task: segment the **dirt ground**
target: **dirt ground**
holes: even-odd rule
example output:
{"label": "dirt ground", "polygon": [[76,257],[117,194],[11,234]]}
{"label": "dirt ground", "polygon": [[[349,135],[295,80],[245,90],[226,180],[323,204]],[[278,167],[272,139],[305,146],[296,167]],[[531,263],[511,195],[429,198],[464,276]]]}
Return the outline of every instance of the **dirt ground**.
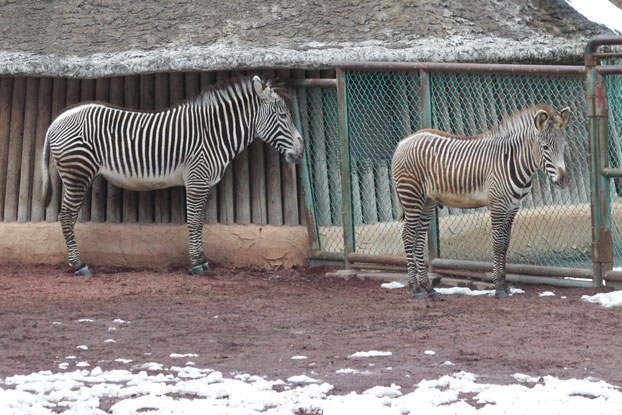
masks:
{"label": "dirt ground", "polygon": [[[480,382],[515,383],[511,375],[517,372],[535,376],[551,375],[566,379],[592,377],[622,386],[622,311],[584,302],[579,297],[608,290],[520,286],[527,292],[501,301],[490,297],[444,296],[444,302],[415,301],[408,298],[406,289],[389,290],[381,288],[379,282],[325,278],[326,268],[302,268],[272,272],[239,269],[215,268],[202,277],[186,275],[185,268],[154,270],[95,268],[96,278],[73,277],[66,266],[32,266],[0,265],[0,378],[42,370],[59,371],[58,363],[69,362],[71,371],[78,360],[106,369],[135,368],[150,361],[178,367],[190,359],[199,367],[222,371],[225,376],[239,372],[284,379],[301,373],[334,384],[336,394],[394,383],[410,388],[419,381],[463,370],[479,375]],[[371,350],[392,351],[392,356],[348,359],[352,353]],[[336,370],[347,368],[365,371],[366,375],[336,374]],[[199,356],[182,359],[170,357],[171,353],[195,353]],[[538,297],[543,290],[554,290],[556,297]],[[132,359],[130,364],[115,362],[116,358]],[[307,360],[291,360],[294,355],[308,356]],[[70,354],[78,357],[73,362],[64,358]],[[88,350],[77,350],[78,345],[88,345]],[[426,350],[436,351],[434,355],[424,354]],[[444,361],[454,362],[453,366],[443,365]],[[111,337],[117,343],[103,342]]]}

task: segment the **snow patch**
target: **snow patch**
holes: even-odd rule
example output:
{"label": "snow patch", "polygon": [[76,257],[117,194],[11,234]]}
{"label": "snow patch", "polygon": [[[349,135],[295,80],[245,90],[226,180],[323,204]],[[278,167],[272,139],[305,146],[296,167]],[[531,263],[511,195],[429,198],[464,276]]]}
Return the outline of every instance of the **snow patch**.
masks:
{"label": "snow patch", "polygon": [[349,358],[355,358],[372,357],[376,357],[391,356],[393,352],[379,351],[371,350],[373,351],[363,352],[357,352],[349,356]]}
{"label": "snow patch", "polygon": [[520,382],[525,383],[529,382],[530,383],[535,383],[539,382],[541,378],[540,376],[536,377],[534,377],[527,375],[519,373],[514,373],[513,378]]}
{"label": "snow patch", "polygon": [[[0,378],[0,414],[50,414],[55,413],[78,414],[103,414],[99,402],[106,401],[111,409],[107,412],[115,415],[149,413],[187,415],[210,413],[229,415],[268,415],[304,413],[379,415],[422,414],[501,414],[510,415],[548,413],[617,414],[622,406],[622,391],[616,386],[591,379],[561,379],[546,375],[536,384],[517,384],[501,385],[478,383],[474,374],[459,372],[436,379],[420,381],[411,391],[403,392],[398,385],[372,387],[361,394],[353,392],[343,395],[328,394],[334,387],[327,383],[306,383],[279,391],[273,388],[284,383],[279,380],[273,381],[248,374],[236,375],[234,379],[223,377],[221,372],[201,368],[199,378],[183,378],[177,375],[187,368],[171,369],[151,375],[144,371],[138,373],[125,370],[104,370],[97,366],[93,369],[54,373],[46,371]],[[536,379],[526,375],[514,374],[520,379]],[[298,377],[291,377],[288,381],[299,383]]]}
{"label": "snow patch", "polygon": [[584,295],[580,298],[583,300],[588,302],[601,304],[603,306],[608,308],[618,306],[622,306],[622,291],[614,291],[607,293],[600,293],[592,296]]}
{"label": "snow patch", "polygon": [[619,34],[622,34],[622,10],[607,0],[565,0],[569,5],[586,18],[591,21],[605,26]]}
{"label": "snow patch", "polygon": [[381,286],[382,288],[391,289],[396,289],[405,287],[406,285],[402,283],[395,281],[394,282],[386,283],[382,283]]}
{"label": "snow patch", "polygon": [[301,360],[308,359],[307,356],[299,355],[295,356],[292,356],[291,359],[294,360]]}
{"label": "snow patch", "polygon": [[431,350],[428,350],[424,351],[424,354],[429,355],[435,355],[436,353],[436,352]]}
{"label": "snow patch", "polygon": [[170,356],[172,358],[176,358],[193,357],[198,357],[198,354],[190,353],[183,354],[175,353],[171,353]]}
{"label": "snow patch", "polygon": [[88,346],[84,345],[80,345],[75,347],[78,349],[83,350],[88,350]]}
{"label": "snow patch", "polygon": [[[458,294],[470,296],[476,296],[487,295],[491,296],[495,294],[495,290],[472,290],[466,287],[453,287],[449,288],[435,288],[435,290],[441,294],[448,295]],[[524,290],[516,288],[510,288],[510,294],[525,294]]]}
{"label": "snow patch", "polygon": [[309,377],[305,375],[300,375],[296,376],[292,376],[287,379],[288,382],[295,383],[320,383],[320,381],[316,379]]}
{"label": "snow patch", "polygon": [[539,294],[540,297],[552,296],[555,296],[556,294],[554,292],[550,291],[545,291]]}

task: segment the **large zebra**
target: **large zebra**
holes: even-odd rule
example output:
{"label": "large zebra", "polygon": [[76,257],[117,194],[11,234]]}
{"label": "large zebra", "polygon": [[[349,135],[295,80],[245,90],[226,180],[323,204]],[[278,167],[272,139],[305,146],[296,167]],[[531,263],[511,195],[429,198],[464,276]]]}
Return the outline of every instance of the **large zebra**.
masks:
{"label": "large zebra", "polygon": [[496,298],[506,298],[509,294],[509,289],[505,281],[505,265],[512,224],[522,199],[530,190],[533,177],[537,169],[544,170],[554,184],[562,188],[567,186],[569,178],[565,165],[564,152],[567,144],[563,130],[567,126],[570,114],[569,108],[563,109],[559,114],[549,105],[538,105],[523,110],[504,120],[501,124],[485,133],[474,137],[462,137],[435,130],[421,130],[401,141],[396,148],[392,161],[392,170],[399,200],[403,208],[404,224],[402,235],[407,260],[409,284],[415,298],[438,298],[439,294],[432,288],[424,262],[423,256],[426,233],[436,204],[459,208],[475,208],[488,206],[491,214],[494,259],[493,276]]}
{"label": "large zebra", "polygon": [[285,101],[285,89],[275,81],[262,79],[256,76],[212,87],[190,101],[163,111],[151,112],[129,110],[99,103],[80,104],[61,113],[52,123],[47,131],[41,168],[44,179],[42,189],[43,199],[49,204],[52,192],[48,168],[48,147],[54,159],[64,186],[64,194],[59,217],[68,250],[68,258],[77,275],[93,275],[80,258],[74,234],[74,227],[84,196],[94,177],[101,175],[114,185],[133,190],[148,190],[184,185],[186,190],[190,267],[190,274],[201,274],[209,266],[203,249],[202,232],[204,220],[203,210],[211,187],[219,182],[228,164],[256,138],[262,139],[284,154],[289,162],[300,162],[304,148],[303,140],[293,123]]}

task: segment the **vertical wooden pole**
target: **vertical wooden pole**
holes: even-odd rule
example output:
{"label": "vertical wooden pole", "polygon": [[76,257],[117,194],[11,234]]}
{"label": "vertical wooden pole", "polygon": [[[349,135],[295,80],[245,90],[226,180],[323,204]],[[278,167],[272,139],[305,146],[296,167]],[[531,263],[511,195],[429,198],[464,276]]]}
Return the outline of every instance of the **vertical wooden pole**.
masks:
{"label": "vertical wooden pole", "polygon": [[[46,211],[46,222],[53,222],[57,221],[61,203],[63,190],[61,180],[56,168],[56,163],[50,153],[49,164],[49,170],[53,186],[52,197]],[[62,78],[54,78],[53,83],[52,110],[52,121],[57,117],[65,106],[66,98],[66,79]]]}
{"label": "vertical wooden pole", "polygon": [[[140,85],[139,106],[141,110],[154,110],[154,74],[145,74],[140,76]],[[139,223],[152,223],[154,220],[154,192],[150,191],[141,191],[138,195],[138,219]]]}
{"label": "vertical wooden pole", "polygon": [[[295,164],[291,164],[286,161],[284,155],[281,155],[280,159],[281,163],[282,183],[282,199],[284,224],[290,226],[298,225],[300,222],[298,214],[298,193],[296,177],[297,173],[297,169]],[[278,70],[277,74],[282,81],[286,82],[290,80],[291,76],[289,70]]]}
{"label": "vertical wooden pole", "polygon": [[[130,109],[138,109],[139,105],[140,84],[139,77],[135,75],[125,77],[124,82],[124,106]],[[123,204],[122,221],[128,223],[136,223],[138,219],[138,196],[137,192],[131,191],[123,188]]]}
{"label": "vertical wooden pole", "polygon": [[234,190],[235,212],[235,222],[241,224],[247,224],[251,223],[252,216],[251,211],[251,201],[250,178],[249,163],[250,165],[249,154],[249,148],[245,148],[240,154],[236,156],[233,162]]}
{"label": "vertical wooden pole", "polygon": [[[250,181],[251,203],[251,219],[254,224],[261,225],[268,224],[266,192],[266,182],[265,159],[264,142],[260,139],[255,139],[249,147]],[[260,75],[257,73],[249,72],[249,76]]]}
{"label": "vertical wooden pole", "polygon": [[[308,149],[310,149],[314,181],[316,193],[317,216],[318,226],[329,226],[332,224],[331,219],[331,190],[329,186],[329,177],[327,163],[328,157],[326,149],[326,140],[323,111],[322,92],[319,88],[311,88],[308,92],[310,96],[312,116],[309,139],[313,141],[309,143]],[[309,76],[313,78],[319,78],[319,71],[310,71]],[[340,176],[336,174],[338,180]]]}
{"label": "vertical wooden pole", "polygon": [[[205,223],[213,224],[218,222],[218,186],[216,185],[210,189],[210,194],[207,202],[205,214]],[[215,76],[214,72],[202,72],[200,75],[200,85],[201,91],[205,90],[215,83]]]}
{"label": "vertical wooden pole", "polygon": [[[95,79],[85,79],[81,81],[80,101],[84,103],[84,102],[95,101]],[[82,222],[86,222],[90,221],[91,215],[91,205],[92,189],[90,185],[83,199],[82,207],[78,216],[78,221]]]}
{"label": "vertical wooden pole", "polygon": [[352,199],[352,179],[350,161],[350,145],[348,123],[347,92],[347,82],[346,73],[337,67],[337,85],[339,133],[341,145],[340,151],[341,155],[342,204],[343,210],[344,257],[344,264],[345,268],[350,268],[349,254],[355,251],[355,238],[353,222]]}
{"label": "vertical wooden pole", "polygon": [[[169,75],[166,73],[156,73],[154,81],[154,104],[155,110],[162,110],[166,109],[170,106],[169,89]],[[170,189],[161,189],[154,192],[154,219],[156,223],[166,223],[170,222]]]}
{"label": "vertical wooden pole", "polygon": [[[306,147],[301,165],[301,182],[302,186],[301,190],[304,197],[304,213],[306,217],[306,222],[310,248],[311,252],[320,250],[321,248],[319,239],[312,194],[310,177],[309,172],[309,162],[310,158],[307,150],[308,144]],[[308,128],[303,127],[303,123],[301,115],[301,107],[298,103],[304,100],[306,109],[306,91],[303,87],[299,89],[299,93],[304,92],[301,98],[294,88],[290,88],[291,108],[293,120],[296,126],[303,135],[305,141],[308,137]],[[296,79],[300,79],[305,75],[298,71],[294,71],[293,76]]]}
{"label": "vertical wooden pole", "polygon": [[13,90],[13,78],[11,77],[4,76],[0,78],[0,220],[4,219],[4,205],[6,193],[7,164],[9,149],[10,127],[10,119]]}
{"label": "vertical wooden pole", "polygon": [[[266,192],[268,219],[268,223],[272,225],[279,226],[283,225],[282,189],[281,184],[280,155],[275,148],[265,143],[264,149],[266,168]],[[274,75],[272,72],[270,75]]]}
{"label": "vertical wooden pole", "polygon": [[[432,111],[431,88],[430,73],[420,69],[421,100],[422,114],[422,128],[432,128]],[[438,208],[435,207],[428,231],[428,254],[430,263],[435,258],[440,258],[439,228],[438,223]]]}
{"label": "vertical wooden pole", "polygon": [[[123,194],[121,189],[111,183],[107,183],[106,217],[107,222],[112,223],[120,223],[122,219],[122,206]],[[124,77],[114,77],[110,79],[110,103],[115,105],[122,106],[124,105]]]}
{"label": "vertical wooden pole", "polygon": [[[96,222],[105,222],[106,218],[106,208],[107,204],[106,200],[107,184],[102,176],[97,176],[93,181],[92,185],[91,210],[91,221]],[[96,100],[104,102],[109,102],[109,94],[110,82],[109,78],[100,78],[96,80],[95,86],[96,94]]]}
{"label": "vertical wooden pole", "polygon": [[41,198],[41,190],[42,182],[47,180],[47,178],[42,177],[40,169],[42,159],[45,136],[50,122],[52,99],[52,79],[45,77],[40,79],[38,100],[36,136],[34,170],[32,193],[31,220],[33,222],[41,221],[45,219],[44,201]]}
{"label": "vertical wooden pole", "polygon": [[4,204],[4,221],[8,222],[17,220],[17,209],[19,190],[19,177],[24,127],[24,119],[26,88],[26,78],[17,76],[14,80],[14,85],[11,109],[11,120],[6,181],[6,192]]}
{"label": "vertical wooden pole", "polygon": [[[234,206],[234,193],[233,189],[234,185],[233,170],[233,166],[231,163],[226,169],[224,174],[219,184],[219,191],[218,189],[219,197],[219,219],[220,223],[229,225],[234,223],[235,218],[234,217],[235,213]],[[230,78],[230,73],[221,71],[216,73],[216,81],[219,82],[224,81]]]}
{"label": "vertical wooden pole", "polygon": [[29,77],[26,84],[26,97],[24,121],[23,142],[21,161],[21,168],[19,184],[18,219],[19,222],[25,222],[30,220],[32,185],[34,162],[36,135],[39,80],[39,78]]}
{"label": "vertical wooden pole", "polygon": [[[179,187],[170,188],[171,206],[171,223],[185,223],[185,192],[184,188]],[[170,96],[171,106],[176,106],[185,100],[185,89],[184,74],[176,72],[170,74]]]}

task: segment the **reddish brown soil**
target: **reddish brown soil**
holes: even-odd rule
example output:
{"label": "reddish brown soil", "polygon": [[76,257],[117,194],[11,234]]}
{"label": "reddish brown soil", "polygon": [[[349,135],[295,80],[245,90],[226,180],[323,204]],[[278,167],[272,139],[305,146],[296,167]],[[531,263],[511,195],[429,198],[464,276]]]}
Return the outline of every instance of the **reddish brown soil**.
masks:
{"label": "reddish brown soil", "polygon": [[[385,290],[373,281],[325,279],[323,268],[306,268],[274,272],[218,268],[203,277],[185,275],[185,269],[147,270],[96,268],[97,278],[74,277],[64,266],[28,266],[0,265],[0,377],[53,369],[70,354],[104,369],[125,368],[153,361],[169,366],[192,360],[199,367],[221,370],[224,374],[242,372],[284,379],[293,375],[305,374],[334,384],[338,393],[395,383],[408,387],[425,378],[431,379],[463,369],[479,375],[482,382],[511,383],[513,373],[583,378],[591,376],[622,386],[622,311],[584,302],[580,296],[607,290],[554,288],[557,297],[538,297],[540,292],[551,287],[522,286],[526,293],[501,301],[488,297],[447,296],[440,302],[408,300],[406,290]],[[392,356],[348,360],[350,353],[371,350],[392,351]],[[368,375],[335,374],[335,370],[347,368],[370,371]],[[196,353],[200,356],[184,359],[170,358],[170,353]],[[116,358],[133,359],[130,365],[112,361]],[[308,360],[291,360],[294,355],[308,355]],[[126,324],[112,323],[117,318],[130,321]],[[77,350],[76,345],[87,345],[89,350]],[[436,355],[424,355],[424,350],[434,350]],[[456,366],[441,365],[448,359]],[[77,322],[84,317],[95,322]],[[117,343],[103,342],[112,337]]]}

